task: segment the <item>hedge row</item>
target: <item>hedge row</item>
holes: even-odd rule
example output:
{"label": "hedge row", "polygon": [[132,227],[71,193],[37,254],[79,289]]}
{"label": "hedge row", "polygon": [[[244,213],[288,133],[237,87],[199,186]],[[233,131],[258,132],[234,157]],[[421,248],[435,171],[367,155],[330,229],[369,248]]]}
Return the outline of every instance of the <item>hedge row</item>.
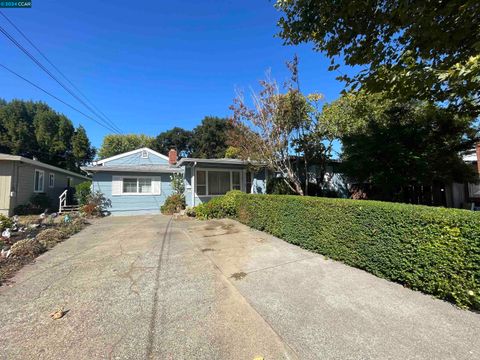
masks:
{"label": "hedge row", "polygon": [[256,229],[264,231],[297,245],[370,272],[377,276],[401,283],[410,288],[424,292],[455,303],[460,306],[480,310],[480,213],[463,210],[439,208],[383,202],[280,195],[227,195],[221,200],[216,200],[216,213],[223,213],[218,210],[224,200],[231,209],[233,200],[236,216],[239,221]]}

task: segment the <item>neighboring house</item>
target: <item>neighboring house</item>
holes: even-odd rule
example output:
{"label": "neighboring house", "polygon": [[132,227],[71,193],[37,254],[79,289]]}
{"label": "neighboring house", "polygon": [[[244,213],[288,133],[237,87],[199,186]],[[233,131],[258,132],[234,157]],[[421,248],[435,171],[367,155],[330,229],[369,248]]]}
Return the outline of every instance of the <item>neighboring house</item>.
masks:
{"label": "neighboring house", "polygon": [[476,147],[463,156],[463,160],[475,169],[478,175],[478,183],[454,183],[450,186],[446,187],[447,206],[450,207],[470,209],[480,209],[480,143],[477,143]]}
{"label": "neighboring house", "polygon": [[59,197],[66,187],[72,187],[80,183],[90,179],[85,176],[34,160],[20,156],[6,154],[0,153],[0,213],[4,215],[10,216],[14,215],[14,209],[19,205],[24,205],[28,203],[33,194],[46,194],[50,199],[52,203],[52,208],[56,208],[59,203]]}
{"label": "neighboring house", "polygon": [[213,197],[222,195],[231,190],[238,190],[254,193],[265,193],[267,173],[264,169],[252,174],[248,169],[248,162],[235,159],[207,159],[183,158],[177,162],[177,154],[175,150],[170,150],[169,157],[147,148],[142,148],[95,162],[93,166],[82,167],[82,169],[93,176],[93,190],[102,192],[111,202],[111,208],[107,209],[113,214],[134,214],[157,213],[167,197],[173,193],[171,186],[171,176],[175,173],[182,174],[185,182],[185,198],[188,206],[195,206],[208,201]]}

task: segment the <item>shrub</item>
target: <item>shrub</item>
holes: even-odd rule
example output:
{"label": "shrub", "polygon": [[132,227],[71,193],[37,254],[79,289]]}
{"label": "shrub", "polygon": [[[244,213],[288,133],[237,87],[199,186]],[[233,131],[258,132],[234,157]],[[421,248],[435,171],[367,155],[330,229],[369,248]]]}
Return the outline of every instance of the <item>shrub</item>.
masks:
{"label": "shrub", "polygon": [[49,249],[56,245],[58,243],[65,239],[65,234],[60,231],[56,229],[46,229],[42,231],[36,236],[36,240],[46,248]]}
{"label": "shrub", "polygon": [[11,248],[11,252],[12,256],[34,257],[44,252],[46,248],[42,244],[35,240],[31,239],[25,239],[17,242],[13,244]]}
{"label": "shrub", "polygon": [[196,211],[195,207],[187,207],[185,213],[187,216],[191,217],[195,217],[196,215]]}
{"label": "shrub", "polygon": [[186,207],[185,198],[183,195],[179,194],[172,194],[166,198],[165,203],[160,207],[161,213],[167,215],[171,215],[175,213],[180,211]]}
{"label": "shrub", "polygon": [[0,232],[8,228],[12,228],[13,224],[13,220],[12,220],[6,216],[0,214]]}
{"label": "shrub", "polygon": [[174,193],[179,195],[183,195],[185,191],[185,184],[183,175],[178,173],[175,173],[171,175],[171,186]]}
{"label": "shrub", "polygon": [[297,245],[370,272],[377,276],[398,282],[410,288],[424,292],[455,303],[460,306],[480,309],[480,214],[464,210],[450,209],[382,202],[290,196],[260,195],[245,195],[238,198],[237,214],[239,221],[257,229],[262,230]]}
{"label": "shrub", "polygon": [[111,200],[106,198],[99,190],[95,192],[91,192],[87,197],[87,203],[81,207],[81,211],[88,216],[103,216],[107,209],[107,208],[111,207]]}
{"label": "shrub", "polygon": [[77,217],[70,221],[70,222],[62,224],[59,228],[59,230],[64,238],[67,238],[81,231],[88,223],[85,219],[81,217]]}
{"label": "shrub", "polygon": [[31,196],[29,203],[31,204],[32,208],[35,208],[41,210],[40,212],[42,212],[51,207],[51,200],[46,194],[40,193],[39,194],[35,194]]}
{"label": "shrub", "polygon": [[75,197],[79,205],[86,205],[88,201],[88,198],[91,194],[91,181],[85,181],[75,186]]}
{"label": "shrub", "polygon": [[41,194],[36,194],[32,195],[28,203],[26,204],[19,205],[14,208],[14,213],[17,215],[31,215],[40,214],[51,207],[52,203],[50,198],[45,194],[39,193]]}
{"label": "shrub", "polygon": [[208,202],[200,205],[195,208],[195,216],[200,219],[207,219],[227,217],[235,217],[237,213],[238,199],[245,194],[238,190],[234,190],[227,193],[226,195],[214,198]]}

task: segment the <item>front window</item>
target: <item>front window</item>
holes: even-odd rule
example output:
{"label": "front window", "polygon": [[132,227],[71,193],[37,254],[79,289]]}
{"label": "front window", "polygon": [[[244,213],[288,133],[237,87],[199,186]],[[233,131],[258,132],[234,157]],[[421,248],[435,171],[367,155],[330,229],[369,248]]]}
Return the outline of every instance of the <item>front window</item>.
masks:
{"label": "front window", "polygon": [[230,181],[230,172],[210,171],[208,173],[208,185],[209,195],[222,195],[229,191],[231,186]]}
{"label": "front window", "polygon": [[231,171],[209,170],[198,170],[197,172],[196,191],[198,196],[208,196],[223,195],[232,190],[241,190],[241,175],[240,171]]}
{"label": "front window", "polygon": [[124,178],[123,181],[123,193],[137,193],[137,178]]}
{"label": "front window", "polygon": [[138,192],[141,193],[152,193],[152,179],[150,178],[140,178],[138,181]]}
{"label": "front window", "polygon": [[153,194],[152,178],[123,178],[122,189],[124,194]]}
{"label": "front window", "polygon": [[52,173],[50,173],[49,176],[49,187],[52,188],[56,185],[54,185],[55,179],[55,175]]}
{"label": "front window", "polygon": [[37,170],[36,168],[34,178],[34,192],[43,192],[44,190],[44,171],[42,170]]}

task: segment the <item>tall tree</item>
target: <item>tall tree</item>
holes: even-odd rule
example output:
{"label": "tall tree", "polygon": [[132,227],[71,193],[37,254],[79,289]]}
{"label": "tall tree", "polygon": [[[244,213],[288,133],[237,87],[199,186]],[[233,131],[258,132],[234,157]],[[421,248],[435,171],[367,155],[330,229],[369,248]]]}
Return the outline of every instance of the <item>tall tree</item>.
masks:
{"label": "tall tree", "polygon": [[35,112],[35,105],[31,102],[26,102],[18,100],[14,100],[0,108],[0,146],[3,152],[17,155],[32,156],[36,151],[36,144],[34,132],[33,119]]}
{"label": "tall tree", "polygon": [[[305,96],[300,92],[298,74],[298,61],[296,57],[288,65],[291,72],[291,79],[286,82],[283,93],[275,80],[260,80],[261,90],[258,94],[252,94],[253,107],[249,107],[241,94],[235,99],[232,107],[234,128],[229,143],[238,150],[238,157],[266,164],[273,170],[281,174],[286,185],[295,193],[302,195],[308,192],[309,172],[309,167],[315,161],[320,165],[325,165],[325,159],[330,156],[331,142],[327,136],[328,132],[319,123],[318,103],[323,97],[317,93]],[[305,184],[303,188],[299,174],[303,169]],[[298,163],[303,164],[299,170]]]}
{"label": "tall tree", "polygon": [[447,1],[427,0],[400,1],[384,0],[377,1],[347,0],[334,1],[330,0],[277,0],[276,7],[285,13],[277,23],[281,29],[280,35],[287,44],[313,43],[316,50],[323,52],[332,60],[330,70],[338,70],[340,58],[349,66],[360,66],[362,70],[352,77],[341,76],[353,89],[360,86],[370,92],[385,91],[390,98],[408,102],[411,98],[446,104],[454,111],[476,116],[480,113],[480,2],[476,0],[451,0]]}
{"label": "tall tree", "polygon": [[72,151],[73,157],[76,162],[75,166],[79,167],[91,162],[95,156],[96,150],[92,147],[90,142],[87,136],[85,129],[80,125],[76,130],[72,138]]}
{"label": "tall tree", "polygon": [[84,159],[75,155],[72,151],[72,144],[75,132],[75,129],[71,121],[63,115],[56,112],[44,103],[18,100],[14,100],[10,102],[0,101],[0,151],[11,154],[30,157],[35,156],[41,161],[64,168],[75,171],[79,171],[77,164],[82,163]]}
{"label": "tall tree", "polygon": [[227,143],[228,139],[228,131],[233,128],[228,119],[210,116],[206,116],[202,121],[201,124],[194,128],[192,138],[190,144],[192,157],[203,158],[225,158],[225,152],[228,147]]}
{"label": "tall tree", "polygon": [[152,148],[157,151],[163,154],[168,154],[170,149],[175,149],[180,156],[183,157],[189,156],[191,152],[191,146],[192,132],[178,127],[174,127],[173,129],[165,131],[159,134],[152,143]]}
{"label": "tall tree", "polygon": [[464,163],[461,157],[462,152],[470,149],[478,138],[478,131],[473,118],[466,116],[461,116],[446,109],[420,102],[398,103],[382,100],[381,95],[369,95],[362,93],[348,95],[325,107],[323,114],[324,120],[337,130],[343,145],[342,170],[353,183],[365,183],[375,188],[370,197],[391,201],[414,202],[429,202],[419,198],[418,189],[425,187],[430,188],[437,184],[448,184],[454,181],[465,182],[473,179],[472,169]]}
{"label": "tall tree", "polygon": [[144,147],[151,147],[154,140],[154,138],[143,134],[131,134],[121,135],[111,134],[104,137],[103,142],[99,151],[98,154],[100,158],[105,158]]}

